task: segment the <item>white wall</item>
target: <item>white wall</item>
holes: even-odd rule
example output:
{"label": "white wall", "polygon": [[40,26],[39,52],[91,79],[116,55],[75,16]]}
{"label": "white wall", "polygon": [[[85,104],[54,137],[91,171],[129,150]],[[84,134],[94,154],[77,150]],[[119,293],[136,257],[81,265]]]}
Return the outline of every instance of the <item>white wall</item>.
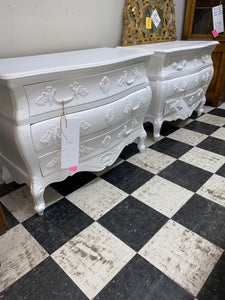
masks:
{"label": "white wall", "polygon": [[[0,58],[47,53],[75,50],[99,47],[113,47],[121,44],[123,24],[123,13],[125,4],[125,0],[0,0]],[[177,37],[181,38],[183,15],[185,0],[174,0],[176,11]]]}

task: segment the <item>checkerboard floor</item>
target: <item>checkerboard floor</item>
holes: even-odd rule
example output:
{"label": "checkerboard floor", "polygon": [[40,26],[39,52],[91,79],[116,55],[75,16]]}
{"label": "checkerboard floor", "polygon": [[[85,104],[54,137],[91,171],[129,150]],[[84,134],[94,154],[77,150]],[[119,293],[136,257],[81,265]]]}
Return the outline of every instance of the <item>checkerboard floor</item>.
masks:
{"label": "checkerboard floor", "polygon": [[158,142],[152,141],[152,126],[145,126],[148,132],[147,147],[145,153],[138,153],[135,142],[125,148],[114,165],[99,173],[78,173],[62,182],[52,184],[46,189],[45,198],[48,206],[43,216],[36,215],[33,209],[33,203],[27,186],[14,183],[0,185],[0,201],[3,207],[9,227],[8,231],[0,237],[0,299],[79,299],[112,300],[125,299],[139,300],[146,299],[169,299],[174,300],[185,299],[214,300],[225,299],[225,109],[205,106],[203,116],[197,117],[195,112],[188,120],[163,124],[162,136]]}

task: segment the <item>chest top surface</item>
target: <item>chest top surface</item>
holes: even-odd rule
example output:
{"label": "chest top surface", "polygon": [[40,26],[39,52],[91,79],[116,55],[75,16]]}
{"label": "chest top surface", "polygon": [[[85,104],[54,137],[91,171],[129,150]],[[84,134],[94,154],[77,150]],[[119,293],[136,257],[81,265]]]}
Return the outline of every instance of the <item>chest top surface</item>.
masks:
{"label": "chest top surface", "polygon": [[76,51],[57,53],[12,58],[0,59],[0,80],[18,79],[19,78],[28,77],[37,75],[48,74],[65,71],[88,69],[98,67],[103,67],[109,65],[122,63],[137,59],[148,59],[146,58],[154,52],[152,51],[145,53],[142,49],[128,48],[97,48],[95,49],[91,49]]}

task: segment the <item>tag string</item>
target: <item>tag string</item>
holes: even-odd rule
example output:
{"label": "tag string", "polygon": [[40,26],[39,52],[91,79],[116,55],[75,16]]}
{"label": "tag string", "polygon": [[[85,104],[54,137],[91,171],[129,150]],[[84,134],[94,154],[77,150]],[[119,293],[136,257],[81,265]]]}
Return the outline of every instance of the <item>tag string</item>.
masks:
{"label": "tag string", "polygon": [[67,120],[65,115],[64,106],[64,101],[62,101],[62,113],[60,119],[60,129],[65,139],[68,140],[64,132],[63,133],[62,124],[63,119],[64,119],[66,126],[67,129]]}
{"label": "tag string", "polygon": [[185,86],[184,88],[184,92],[183,99],[185,98]]}

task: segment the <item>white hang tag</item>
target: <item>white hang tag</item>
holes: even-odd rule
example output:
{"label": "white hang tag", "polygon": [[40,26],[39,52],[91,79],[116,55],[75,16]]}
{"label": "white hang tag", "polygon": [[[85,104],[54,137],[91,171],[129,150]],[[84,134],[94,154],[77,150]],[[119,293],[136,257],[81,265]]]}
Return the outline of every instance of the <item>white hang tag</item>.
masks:
{"label": "white hang tag", "polygon": [[175,105],[175,109],[178,114],[183,118],[187,118],[191,115],[191,111],[188,107],[184,100],[183,99],[181,100],[176,101]]}
{"label": "white hang tag", "polygon": [[156,28],[157,28],[161,21],[161,20],[158,13],[156,9],[152,12],[151,19],[152,17],[152,22],[153,22]]}
{"label": "white hang tag", "polygon": [[67,119],[62,121],[61,126],[61,130],[63,131],[61,135],[61,167],[62,169],[69,168],[70,170],[75,172],[79,163],[79,155],[80,133],[80,119],[75,118],[73,119]]}
{"label": "white hang tag", "polygon": [[222,4],[217,6],[216,6],[212,8],[213,24],[213,29],[217,31],[217,33],[221,33],[224,32],[224,27],[223,10],[223,6]]}

